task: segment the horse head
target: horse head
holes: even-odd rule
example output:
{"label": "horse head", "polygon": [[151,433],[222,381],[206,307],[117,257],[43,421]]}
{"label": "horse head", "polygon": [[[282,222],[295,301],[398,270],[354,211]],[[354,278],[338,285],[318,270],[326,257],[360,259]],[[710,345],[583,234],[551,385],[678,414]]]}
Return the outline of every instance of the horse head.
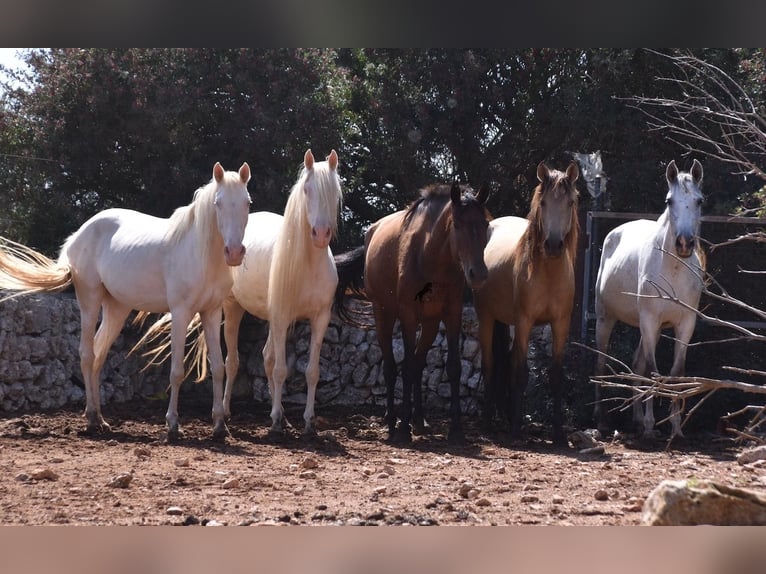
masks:
{"label": "horse head", "polygon": [[704,198],[700,189],[703,176],[703,169],[699,161],[695,159],[690,172],[679,172],[674,160],[669,163],[666,170],[666,177],[668,184],[668,192],[666,198],[666,208],[671,226],[671,230],[675,237],[674,241],[676,253],[679,257],[688,258],[694,252],[699,231],[702,204]]}
{"label": "horse head", "polygon": [[337,229],[337,217],[341,195],[340,188],[340,180],[337,173],[338,161],[337,151],[332,150],[325,162],[315,163],[314,157],[310,149],[305,152],[304,165],[306,175],[303,186],[307,201],[306,206],[307,210],[306,217],[311,229],[311,238],[314,246],[320,249],[326,249]]}
{"label": "horse head", "polygon": [[455,182],[450,190],[453,232],[451,234],[454,250],[462,266],[466,280],[472,289],[477,289],[483,285],[487,279],[488,272],[484,259],[484,250],[487,243],[488,213],[484,207],[489,194],[489,187],[484,183],[477,194],[469,193],[462,193],[460,186]]}
{"label": "horse head", "polygon": [[213,177],[217,184],[214,200],[218,229],[224,242],[224,255],[226,263],[230,266],[237,266],[241,264],[245,254],[245,247],[243,243],[244,233],[248,218],[249,207],[252,202],[246,187],[251,175],[249,166],[246,162],[242,164],[237,174],[227,174],[218,161],[213,168]]}
{"label": "horse head", "polygon": [[545,255],[549,257],[560,257],[564,251],[570,232],[576,224],[576,214],[578,194],[575,184],[579,176],[579,170],[575,162],[570,163],[566,171],[550,170],[542,161],[537,168],[537,177],[540,183],[536,189],[534,194],[530,216],[531,222],[536,228]]}

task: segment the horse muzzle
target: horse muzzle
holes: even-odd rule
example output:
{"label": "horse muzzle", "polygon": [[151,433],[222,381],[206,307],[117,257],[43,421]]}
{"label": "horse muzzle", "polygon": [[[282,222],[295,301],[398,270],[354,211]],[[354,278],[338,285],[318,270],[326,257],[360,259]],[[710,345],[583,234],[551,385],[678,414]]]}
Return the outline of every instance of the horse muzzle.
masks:
{"label": "horse muzzle", "polygon": [[564,250],[564,244],[563,240],[559,239],[551,239],[549,238],[544,240],[543,244],[543,248],[545,256],[550,257],[556,258],[561,256]]}
{"label": "horse muzzle", "polygon": [[332,234],[331,228],[328,226],[314,226],[311,230],[311,236],[314,247],[321,249],[323,249],[329,246],[331,240]]}
{"label": "horse muzzle", "polygon": [[224,252],[225,260],[226,264],[233,267],[238,266],[242,263],[246,250],[244,245],[240,244],[238,247],[234,247],[224,246]]}
{"label": "horse muzzle", "polygon": [[682,258],[687,258],[691,256],[694,251],[696,244],[695,238],[693,236],[689,236],[679,235],[676,239],[676,243],[675,247],[677,255]]}
{"label": "horse muzzle", "polygon": [[479,267],[477,266],[466,267],[464,271],[466,279],[471,289],[476,290],[481,288],[486,283],[488,276],[488,271],[485,265]]}

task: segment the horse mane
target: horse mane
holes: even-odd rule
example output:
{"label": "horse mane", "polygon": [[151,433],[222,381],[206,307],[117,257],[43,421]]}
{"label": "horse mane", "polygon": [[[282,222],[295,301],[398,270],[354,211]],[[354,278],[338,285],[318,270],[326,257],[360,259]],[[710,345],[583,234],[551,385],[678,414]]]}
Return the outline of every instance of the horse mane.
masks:
{"label": "horse mane", "polygon": [[298,293],[306,287],[301,278],[304,273],[309,252],[306,246],[311,242],[311,228],[306,218],[308,198],[308,194],[304,192],[304,185],[310,173],[317,183],[314,190],[318,195],[319,208],[325,210],[331,225],[332,238],[337,235],[337,216],[342,200],[341,186],[337,171],[331,170],[327,161],[314,162],[312,170],[308,170],[302,165],[297,179],[291,190],[286,204],[282,229],[276,241],[270,270],[268,296],[268,307],[271,313],[278,312],[292,323],[297,319],[294,314],[292,303],[297,300]]}
{"label": "horse mane", "polygon": [[[531,277],[535,266],[544,255],[543,248],[542,210],[541,205],[545,182],[539,182],[534,191],[527,217],[529,224],[525,232],[526,238],[519,241],[517,247],[527,264],[528,276]],[[579,234],[578,201],[579,194],[572,183],[574,202],[570,211],[571,219],[570,230],[564,240],[564,249],[568,258],[574,262],[576,256]],[[566,182],[566,174],[558,170],[551,170],[550,173],[557,182],[562,179]],[[565,183],[567,189],[569,184]]]}
{"label": "horse mane", "polygon": [[209,238],[209,232],[217,227],[214,200],[218,187],[239,182],[239,174],[235,172],[225,172],[223,181],[218,185],[213,177],[210,182],[196,190],[191,203],[176,209],[169,218],[169,229],[167,233],[167,239],[170,246],[179,243],[191,229],[195,229],[198,237],[199,260],[207,261],[213,246]]}
{"label": "horse mane", "polygon": [[[446,203],[451,200],[451,189],[450,185],[434,183],[421,188],[419,197],[408,206],[404,215],[402,229],[407,229],[415,215],[422,209],[427,210],[431,209],[441,211]],[[465,190],[461,186],[461,192]]]}

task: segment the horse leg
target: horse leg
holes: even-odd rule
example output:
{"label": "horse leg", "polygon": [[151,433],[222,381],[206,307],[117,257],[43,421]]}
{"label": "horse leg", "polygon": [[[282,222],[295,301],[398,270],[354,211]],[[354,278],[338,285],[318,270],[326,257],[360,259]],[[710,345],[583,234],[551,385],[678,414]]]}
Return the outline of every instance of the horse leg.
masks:
{"label": "horse leg", "polygon": [[492,420],[495,414],[497,403],[496,392],[493,378],[494,362],[494,351],[493,347],[495,334],[494,327],[495,322],[491,317],[480,314],[478,317],[478,332],[477,336],[480,346],[482,359],[481,364],[482,376],[484,388],[484,397],[482,413],[482,425],[485,430],[491,430]]}
{"label": "horse leg", "polygon": [[230,404],[232,392],[240,364],[238,349],[238,337],[241,321],[245,311],[233,297],[229,297],[223,302],[224,324],[224,339],[227,352],[225,360],[225,374],[226,380],[223,398],[223,403],[224,417],[229,418],[231,415]]}
{"label": "horse leg", "polygon": [[306,405],[304,413],[304,434],[315,434],[316,431],[313,425],[315,414],[314,410],[316,391],[320,374],[320,369],[319,365],[321,349],[325,333],[328,327],[331,315],[329,306],[311,320],[311,335],[309,359],[305,374],[307,385],[307,394]]}
{"label": "horse leg", "polygon": [[224,415],[223,394],[224,362],[221,348],[220,331],[222,311],[221,307],[199,313],[208,350],[208,356],[213,384],[213,405],[212,409],[213,429],[213,440],[222,440],[229,435],[229,431],[225,424]]}
{"label": "horse leg", "polygon": [[269,432],[273,435],[282,435],[286,426],[282,405],[282,393],[284,384],[287,377],[286,348],[287,326],[271,322],[269,336],[264,351],[264,361],[267,368],[267,376],[270,372],[269,380],[270,390],[272,394],[272,406],[271,413],[272,425]]}
{"label": "horse leg", "polygon": [[563,429],[562,395],[563,379],[563,367],[564,353],[569,331],[571,313],[567,313],[565,316],[551,324],[552,332],[552,366],[549,378],[553,403],[553,444],[560,446],[567,446],[567,439]]}
{"label": "horse leg", "polygon": [[[616,323],[615,319],[604,314],[597,317],[596,328],[596,347],[599,352],[597,355],[595,372],[597,376],[603,376],[606,371],[606,357],[608,350],[611,334]],[[594,407],[593,418],[598,428],[605,436],[607,427],[605,410],[601,402],[601,388],[599,384],[594,384]]]}
{"label": "horse leg", "polygon": [[[689,315],[688,317],[684,317],[675,328],[674,359],[673,364],[671,368],[670,375],[674,377],[682,377],[685,373],[685,364],[688,345],[694,330],[696,322],[696,315]],[[681,404],[679,400],[673,399],[671,405],[671,413],[670,420],[672,437],[684,437],[681,427]]]}
{"label": "horse leg", "polygon": [[[96,394],[94,399],[93,388],[93,368],[95,356],[94,347],[94,340],[99,317],[101,301],[105,294],[104,288],[100,286],[92,291],[86,286],[82,286],[75,283],[78,302],[81,315],[81,330],[79,350],[81,370],[84,381],[86,400],[85,414],[87,421],[86,432],[93,432],[101,430],[110,430],[109,426],[103,418],[100,408],[100,395]],[[97,379],[95,386],[98,391],[99,382]]]}
{"label": "horse leg", "polygon": [[461,369],[460,360],[460,334],[462,318],[462,304],[457,310],[452,312],[446,317],[445,326],[448,347],[446,368],[450,385],[450,426],[448,436],[448,442],[452,444],[465,444],[465,437],[461,423],[460,390]]}
{"label": "horse leg", "polygon": [[[640,322],[641,336],[641,340],[640,345],[641,353],[635,362],[637,368],[636,372],[644,376],[651,377],[658,372],[656,362],[655,351],[660,334],[660,328],[654,326],[654,322],[649,318],[642,317]],[[641,433],[644,438],[652,438],[655,422],[653,403],[653,396],[650,394],[644,401],[644,411],[642,420],[640,422]]]}
{"label": "horse leg", "polygon": [[400,411],[400,422],[398,440],[403,443],[410,443],[412,438],[411,427],[413,390],[416,386],[415,381],[417,377],[422,377],[422,371],[417,373],[417,361],[415,355],[415,351],[417,343],[417,321],[414,314],[399,317],[404,350],[404,356],[402,370],[403,389],[402,396],[402,403]]}
{"label": "horse leg", "polygon": [[393,351],[393,332],[395,319],[389,318],[386,314],[379,306],[375,305],[374,308],[376,332],[378,343],[382,352],[383,372],[387,391],[386,410],[384,418],[388,424],[389,431],[388,436],[389,442],[394,440],[397,421],[394,396],[397,372],[396,363]]}
{"label": "horse leg", "polygon": [[192,317],[192,313],[186,310],[171,310],[171,366],[169,379],[170,397],[166,417],[168,442],[173,442],[179,439],[181,435],[178,419],[178,401],[180,389],[185,374],[184,367],[186,332]]}
{"label": "horse leg", "polygon": [[[425,365],[427,354],[438,332],[439,321],[430,321],[422,325],[415,352],[415,364],[414,371],[416,374],[413,380],[413,405],[412,428],[415,434],[426,434],[428,426],[424,416],[422,386],[422,375]],[[420,376],[416,375],[420,372]]]}
{"label": "horse leg", "polygon": [[101,372],[109,350],[120,332],[131,309],[119,303],[114,299],[107,295],[102,304],[102,319],[94,339],[94,352],[90,382],[91,386],[91,398],[94,404],[98,406],[94,419],[89,419],[89,430],[92,430],[91,420],[95,420],[96,427],[110,428],[104,421],[100,411],[100,384]]}
{"label": "horse leg", "polygon": [[521,424],[523,417],[523,402],[524,392],[528,383],[528,368],[527,357],[531,325],[516,323],[514,339],[511,351],[511,372],[510,391],[508,396],[507,409],[510,425],[510,433],[512,438],[517,439],[521,437]]}

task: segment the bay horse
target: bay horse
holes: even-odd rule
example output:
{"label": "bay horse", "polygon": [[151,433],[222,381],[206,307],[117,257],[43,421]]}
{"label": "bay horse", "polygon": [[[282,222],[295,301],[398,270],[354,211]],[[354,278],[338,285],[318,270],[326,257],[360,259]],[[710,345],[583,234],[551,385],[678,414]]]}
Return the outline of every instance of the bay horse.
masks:
{"label": "bay horse", "polygon": [[195,191],[192,203],[174,210],[170,218],[164,219],[127,209],[111,208],[94,215],[66,240],[56,262],[26,246],[5,240],[0,251],[0,288],[14,290],[22,294],[57,291],[73,284],[81,314],[80,362],[85,386],[87,431],[110,430],[100,411],[100,374],[108,352],[132,309],[148,312],[170,312],[174,320],[171,336],[170,400],[166,416],[169,440],[176,440],[180,433],[177,408],[179,390],[184,377],[183,363],[186,328],[196,313],[200,314],[207,343],[211,350],[211,367],[216,389],[212,414],[216,439],[226,434],[221,390],[224,368],[220,342],[220,323],[223,302],[233,283],[230,268],[240,265],[245,255],[243,240],[251,200],[247,187],[251,175],[249,165],[244,162],[237,172],[227,172],[216,162],[211,181]]}
{"label": "bay horse", "polygon": [[[605,238],[596,284],[596,342],[598,351],[596,374],[603,375],[610,336],[617,320],[640,329],[641,338],[634,355],[632,368],[635,373],[642,375],[658,373],[655,350],[662,329],[672,327],[675,333],[674,356],[670,376],[684,375],[687,346],[695,329],[696,315],[694,311],[698,306],[704,284],[704,255],[698,243],[703,196],[701,190],[703,166],[695,159],[689,172],[679,172],[674,160],[668,164],[665,175],[668,186],[665,210],[657,220],[636,220],[625,223],[610,231]],[[644,436],[650,435],[655,427],[652,396],[644,400],[643,417],[640,401],[633,402],[633,420]],[[671,413],[672,436],[682,436],[678,401],[672,401]],[[600,388],[596,384],[595,420],[602,427],[604,417],[600,400]],[[661,296],[665,292],[685,304],[688,308]]]}
{"label": "bay horse", "polygon": [[[230,416],[230,403],[232,391],[239,367],[238,338],[241,320],[246,312],[269,323],[269,334],[263,350],[264,363],[272,402],[270,434],[282,434],[285,424],[281,396],[287,375],[286,344],[289,330],[296,320],[308,319],[311,327],[311,338],[308,364],[306,368],[307,396],[304,414],[304,434],[314,433],[315,397],[320,373],[319,362],[322,342],[330,320],[338,276],[329,243],[337,233],[337,223],[342,197],[337,151],[332,150],[326,160],[317,162],[310,148],[305,153],[298,176],[291,189],[283,215],[265,211],[250,213],[244,237],[246,252],[242,264],[234,271],[231,291],[223,302],[226,382],[223,401],[225,416]],[[196,334],[193,353],[194,359],[201,374],[207,350],[205,342]],[[164,316],[151,327],[144,339],[161,338],[170,317]],[[198,323],[196,317],[187,330],[193,337]],[[148,354],[155,354],[163,345],[159,345]]]}
{"label": "bay horse", "polygon": [[[549,378],[553,400],[553,437],[556,444],[565,443],[561,405],[561,389],[563,381],[563,355],[568,336],[574,300],[575,284],[574,268],[579,228],[577,211],[579,194],[575,186],[580,171],[573,161],[564,172],[548,168],[542,161],[537,168],[538,184],[533,193],[530,210],[526,219],[513,216],[500,217],[491,222],[484,257],[488,272],[487,282],[473,294],[479,326],[478,336],[482,354],[482,374],[485,386],[484,424],[489,426],[495,414],[504,407],[510,422],[511,436],[518,438],[521,432],[523,394],[528,381],[527,357],[530,333],[534,326],[549,323],[552,331],[552,366]],[[508,381],[501,381],[510,339],[508,325],[515,326],[510,359],[510,376]]]}
{"label": "bay horse", "polygon": [[[471,187],[454,185],[432,184],[422,189],[419,198],[406,209],[388,215],[373,223],[365,235],[365,249],[351,252],[344,266],[362,268],[364,275],[364,295],[372,304],[378,342],[383,353],[383,368],[387,391],[386,419],[388,423],[390,441],[411,442],[411,422],[416,432],[423,432],[424,425],[421,384],[426,355],[437,334],[440,322],[445,324],[448,352],[446,367],[451,389],[449,442],[463,442],[459,389],[461,369],[459,347],[462,319],[463,293],[466,283],[474,290],[486,281],[487,271],[483,258],[488,222],[491,218],[484,205],[490,192],[485,184],[475,195]],[[397,319],[400,323],[404,349],[402,370],[403,394],[398,431],[394,398],[397,370],[392,341]],[[364,259],[363,267],[353,260]],[[339,300],[342,308],[345,288]]]}

